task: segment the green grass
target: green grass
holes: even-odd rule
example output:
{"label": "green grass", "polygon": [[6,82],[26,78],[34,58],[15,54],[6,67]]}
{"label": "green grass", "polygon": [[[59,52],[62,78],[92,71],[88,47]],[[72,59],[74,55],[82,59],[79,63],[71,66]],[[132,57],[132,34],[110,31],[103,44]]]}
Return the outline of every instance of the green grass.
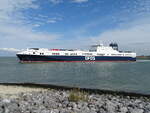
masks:
{"label": "green grass", "polygon": [[75,89],[71,90],[71,91],[68,98],[70,102],[71,101],[73,102],[84,101],[88,101],[88,94],[86,92],[82,91],[79,90],[81,89]]}

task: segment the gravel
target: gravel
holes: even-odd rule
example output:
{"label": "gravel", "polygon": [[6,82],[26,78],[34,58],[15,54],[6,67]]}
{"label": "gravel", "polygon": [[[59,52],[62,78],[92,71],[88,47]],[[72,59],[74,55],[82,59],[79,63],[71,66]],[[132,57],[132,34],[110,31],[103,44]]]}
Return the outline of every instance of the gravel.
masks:
{"label": "gravel", "polygon": [[117,95],[105,94],[88,94],[88,99],[89,100],[85,101],[80,100],[75,102],[69,100],[68,98],[71,92],[72,91],[63,90],[65,91],[59,90],[40,90],[34,91],[36,90],[30,90],[30,92],[19,92],[15,94],[10,94],[6,96],[0,94],[0,113],[150,113],[150,99],[147,97],[134,97]]}

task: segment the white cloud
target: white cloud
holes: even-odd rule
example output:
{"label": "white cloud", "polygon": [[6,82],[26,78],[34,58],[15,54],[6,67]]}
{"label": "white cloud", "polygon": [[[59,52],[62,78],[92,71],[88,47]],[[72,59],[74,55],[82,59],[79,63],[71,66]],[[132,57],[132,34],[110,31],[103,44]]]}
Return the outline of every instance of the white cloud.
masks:
{"label": "white cloud", "polygon": [[[99,34],[96,35],[90,35],[89,37],[90,31],[91,28],[92,30],[92,26],[91,25],[87,24],[88,25],[84,26],[77,30],[73,31],[74,34],[73,34],[72,38],[68,44],[69,45],[69,43],[73,45],[70,45],[70,46],[75,47],[77,43],[79,48],[84,46],[88,47],[89,45],[102,43],[107,44],[107,45],[112,42],[116,42],[118,43],[121,50],[129,50],[137,52],[139,55],[144,54],[150,54],[150,17],[145,17],[140,19],[128,22],[122,23],[121,26],[115,26],[111,29],[105,29],[105,31],[103,31],[99,30],[99,33],[97,32],[95,32]],[[93,21],[92,25],[95,23]],[[89,27],[88,29],[86,28]],[[97,25],[97,22],[96,23]]]}
{"label": "white cloud", "polygon": [[[34,26],[34,27],[38,27],[49,24],[53,24],[59,22],[63,20],[63,17],[61,15],[53,14],[53,16],[49,15],[50,16],[46,15],[43,15],[39,14],[38,16],[34,17],[32,17],[32,21],[28,23],[32,23],[30,24]],[[34,20],[34,21],[33,22],[33,20]]]}
{"label": "white cloud", "polygon": [[46,22],[48,23],[56,23],[56,20],[51,20],[51,19]]}
{"label": "white cloud", "polygon": [[40,27],[42,25],[38,24],[34,24],[35,27]]}
{"label": "white cloud", "polygon": [[22,11],[29,9],[33,9],[35,10],[41,6],[39,6],[34,3],[38,0],[0,0],[0,47],[3,48],[13,47],[17,48],[22,45],[25,49],[28,44],[28,43],[32,41],[36,41],[51,40],[56,39],[62,35],[59,34],[51,33],[35,31],[34,28],[35,27],[40,27],[38,26],[42,24],[35,23],[35,24],[29,22],[27,18],[25,17],[23,12]]}
{"label": "white cloud", "polygon": [[119,43],[119,44],[121,48],[122,49],[126,50],[127,49],[134,51],[140,54],[144,54],[148,53],[149,50],[150,52],[150,49],[147,48],[150,48],[150,22],[146,23],[148,24],[140,24],[131,26],[129,25],[131,27],[119,28],[118,28],[106,31],[96,36],[92,36],[84,39],[89,40],[88,43],[98,43],[103,42],[101,43],[109,44],[111,42],[115,42]]}
{"label": "white cloud", "polygon": [[17,52],[21,51],[21,50],[14,48],[0,48],[0,51],[4,51],[13,52]]}
{"label": "white cloud", "polygon": [[106,42],[115,41],[116,41],[120,43],[127,44],[131,43],[134,44],[132,43],[146,42],[150,42],[150,24],[146,24],[142,25],[139,25],[131,27],[132,28],[116,29],[104,32],[95,37],[90,37],[92,38],[102,40]]}
{"label": "white cloud", "polygon": [[5,40],[6,39],[10,40],[14,39],[12,40],[18,40],[22,41],[29,40],[31,41],[34,40],[32,41],[36,40],[34,41],[41,40],[50,40],[58,38],[58,37],[62,35],[56,34],[51,34],[43,32],[36,32],[31,28],[24,26],[18,27],[20,26],[14,26],[8,25],[10,26],[6,25],[8,26],[0,26],[0,36],[3,36]]}
{"label": "white cloud", "polygon": [[[50,2],[54,4],[58,4],[64,2],[66,0],[49,0]],[[88,2],[88,0],[68,0],[70,3],[70,1],[75,3],[79,3]]]}
{"label": "white cloud", "polygon": [[47,23],[55,23],[62,20],[62,18],[60,17],[56,17],[54,18],[55,17],[47,19]]}
{"label": "white cloud", "polygon": [[57,21],[57,19],[55,18],[51,18],[47,20],[47,23],[56,23]]}
{"label": "white cloud", "polygon": [[[19,19],[23,19],[23,16],[21,12],[19,11],[24,10],[30,8],[35,9],[39,7],[39,6],[34,4],[34,2],[37,0],[0,0],[0,22],[3,23],[7,23],[5,22],[9,23],[13,23],[14,20],[15,22],[18,21],[22,21]],[[13,18],[13,21],[12,20]]]}
{"label": "white cloud", "polygon": [[50,2],[54,4],[58,4],[63,2],[63,0],[49,0]]}
{"label": "white cloud", "polygon": [[75,3],[79,3],[88,2],[88,0],[71,0]]}

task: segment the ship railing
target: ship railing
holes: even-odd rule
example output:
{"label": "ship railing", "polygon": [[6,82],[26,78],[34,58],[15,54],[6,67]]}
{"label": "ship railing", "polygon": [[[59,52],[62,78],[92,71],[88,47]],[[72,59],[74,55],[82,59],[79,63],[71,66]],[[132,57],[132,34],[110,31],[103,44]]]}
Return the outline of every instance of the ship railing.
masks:
{"label": "ship railing", "polygon": [[52,51],[75,51],[75,49],[49,49]]}
{"label": "ship railing", "polygon": [[132,53],[132,51],[118,51],[121,53]]}

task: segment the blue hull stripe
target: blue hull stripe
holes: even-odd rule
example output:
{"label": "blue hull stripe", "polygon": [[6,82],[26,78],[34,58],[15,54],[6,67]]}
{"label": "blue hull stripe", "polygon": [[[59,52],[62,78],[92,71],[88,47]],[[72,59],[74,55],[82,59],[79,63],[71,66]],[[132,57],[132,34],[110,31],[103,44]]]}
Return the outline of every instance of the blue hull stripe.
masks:
{"label": "blue hull stripe", "polygon": [[23,61],[136,61],[136,58],[131,57],[127,57],[111,56],[96,56],[93,58],[94,57],[89,57],[85,58],[85,56],[48,56],[32,55],[17,55],[20,60]]}

